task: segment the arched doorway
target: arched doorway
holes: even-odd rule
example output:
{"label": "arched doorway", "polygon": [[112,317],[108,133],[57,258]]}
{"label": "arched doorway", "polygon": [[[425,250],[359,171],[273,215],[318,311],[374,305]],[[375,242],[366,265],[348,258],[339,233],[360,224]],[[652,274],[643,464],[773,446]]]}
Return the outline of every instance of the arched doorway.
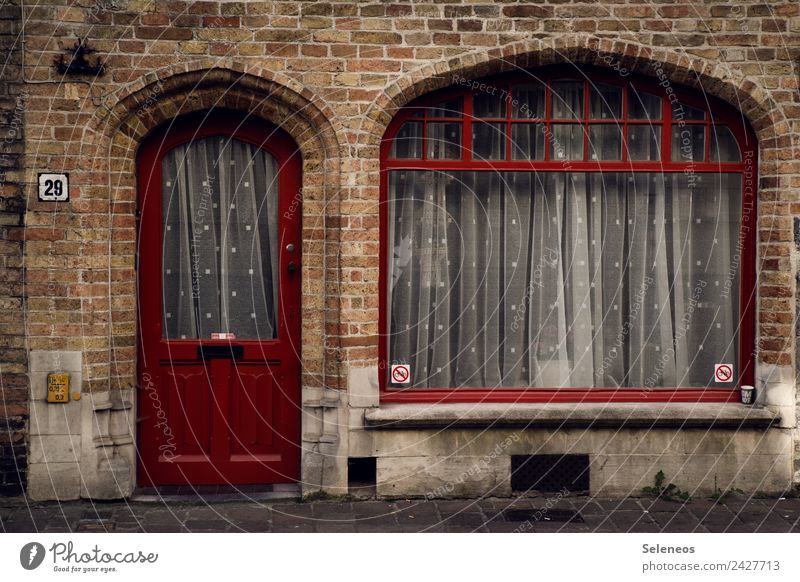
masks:
{"label": "arched doorway", "polygon": [[301,159],[296,143],[277,126],[230,111],[215,110],[184,116],[157,129],[142,144],[137,163],[138,189],[138,407],[139,485],[227,485],[293,482],[299,480],[300,304],[301,213],[300,209]]}

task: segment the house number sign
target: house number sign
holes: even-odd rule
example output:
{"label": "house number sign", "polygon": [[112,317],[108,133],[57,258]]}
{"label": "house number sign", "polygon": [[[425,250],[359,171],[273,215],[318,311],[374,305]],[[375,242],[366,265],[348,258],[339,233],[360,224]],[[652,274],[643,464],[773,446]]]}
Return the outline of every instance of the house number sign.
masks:
{"label": "house number sign", "polygon": [[69,201],[69,177],[67,173],[38,173],[38,201],[53,201],[62,202]]}

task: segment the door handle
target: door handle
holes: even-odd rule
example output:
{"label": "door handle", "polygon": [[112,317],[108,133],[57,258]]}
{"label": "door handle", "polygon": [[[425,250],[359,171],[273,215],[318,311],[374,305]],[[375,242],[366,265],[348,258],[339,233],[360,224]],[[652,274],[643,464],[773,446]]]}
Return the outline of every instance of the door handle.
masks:
{"label": "door handle", "polygon": [[295,263],[292,261],[290,261],[287,266],[287,271],[290,273],[294,273],[297,271],[297,267]]}

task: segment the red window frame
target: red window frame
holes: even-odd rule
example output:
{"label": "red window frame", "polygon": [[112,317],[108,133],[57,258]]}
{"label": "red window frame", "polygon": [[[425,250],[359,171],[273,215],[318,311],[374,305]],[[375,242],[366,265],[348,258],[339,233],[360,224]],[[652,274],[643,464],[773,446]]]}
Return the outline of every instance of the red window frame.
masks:
{"label": "red window frame", "polygon": [[[544,160],[472,160],[472,97],[479,89],[456,85],[419,98],[399,111],[388,126],[380,148],[380,187],[379,370],[380,397],[382,402],[665,402],[731,402],[739,400],[739,385],[752,385],[754,380],[756,275],[756,208],[758,153],[756,136],[740,112],[721,100],[681,86],[660,84],[657,79],[631,75],[625,77],[600,69],[554,66],[484,78],[477,82],[507,91],[515,84],[546,83],[550,94],[551,81],[576,80],[584,82],[583,113],[579,120],[554,120],[558,123],[580,123],[584,128],[584,160],[549,160],[550,145],[546,136]],[[515,171],[580,172],[598,171],[617,172],[683,172],[690,167],[696,173],[740,173],[742,177],[742,226],[738,239],[741,247],[739,344],[739,382],[728,388],[509,388],[388,389],[389,306],[388,301],[389,282],[388,264],[391,245],[389,240],[388,172],[392,170]],[[623,91],[621,120],[591,120],[591,123],[620,123],[622,130],[622,161],[588,160],[589,87],[594,81],[624,87],[633,84],[638,91],[661,97],[661,120],[628,120],[628,91]],[[423,121],[423,139],[428,121],[461,123],[462,153],[460,159],[427,159],[427,141],[422,141],[422,159],[391,159],[390,153],[393,140],[404,123],[413,119]],[[699,121],[684,120],[686,125],[702,125],[706,127],[704,161],[671,161],[672,105],[675,101],[706,111],[705,120]],[[661,125],[661,161],[631,161],[627,155],[627,126],[640,123]],[[742,154],[742,161],[734,163],[710,161],[710,136],[715,124],[730,127]],[[420,117],[420,109],[462,96],[463,113],[458,117],[429,117],[426,110]],[[507,102],[505,118],[497,118],[497,122],[506,124],[506,156],[510,158],[512,111],[511,104]],[[549,95],[545,113],[548,135],[553,122]],[[481,118],[478,123],[496,120]]]}

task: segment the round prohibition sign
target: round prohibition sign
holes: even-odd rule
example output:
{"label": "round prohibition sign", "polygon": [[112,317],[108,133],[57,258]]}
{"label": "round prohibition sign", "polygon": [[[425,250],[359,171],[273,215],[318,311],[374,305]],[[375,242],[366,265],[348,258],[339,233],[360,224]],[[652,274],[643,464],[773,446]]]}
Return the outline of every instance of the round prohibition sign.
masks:
{"label": "round prohibition sign", "polygon": [[715,380],[719,382],[729,382],[732,378],[733,372],[731,366],[725,364],[721,364],[716,366],[715,371]]}
{"label": "round prohibition sign", "polygon": [[408,366],[397,365],[393,367],[391,373],[393,382],[401,384],[407,382],[409,377],[409,370]]}

